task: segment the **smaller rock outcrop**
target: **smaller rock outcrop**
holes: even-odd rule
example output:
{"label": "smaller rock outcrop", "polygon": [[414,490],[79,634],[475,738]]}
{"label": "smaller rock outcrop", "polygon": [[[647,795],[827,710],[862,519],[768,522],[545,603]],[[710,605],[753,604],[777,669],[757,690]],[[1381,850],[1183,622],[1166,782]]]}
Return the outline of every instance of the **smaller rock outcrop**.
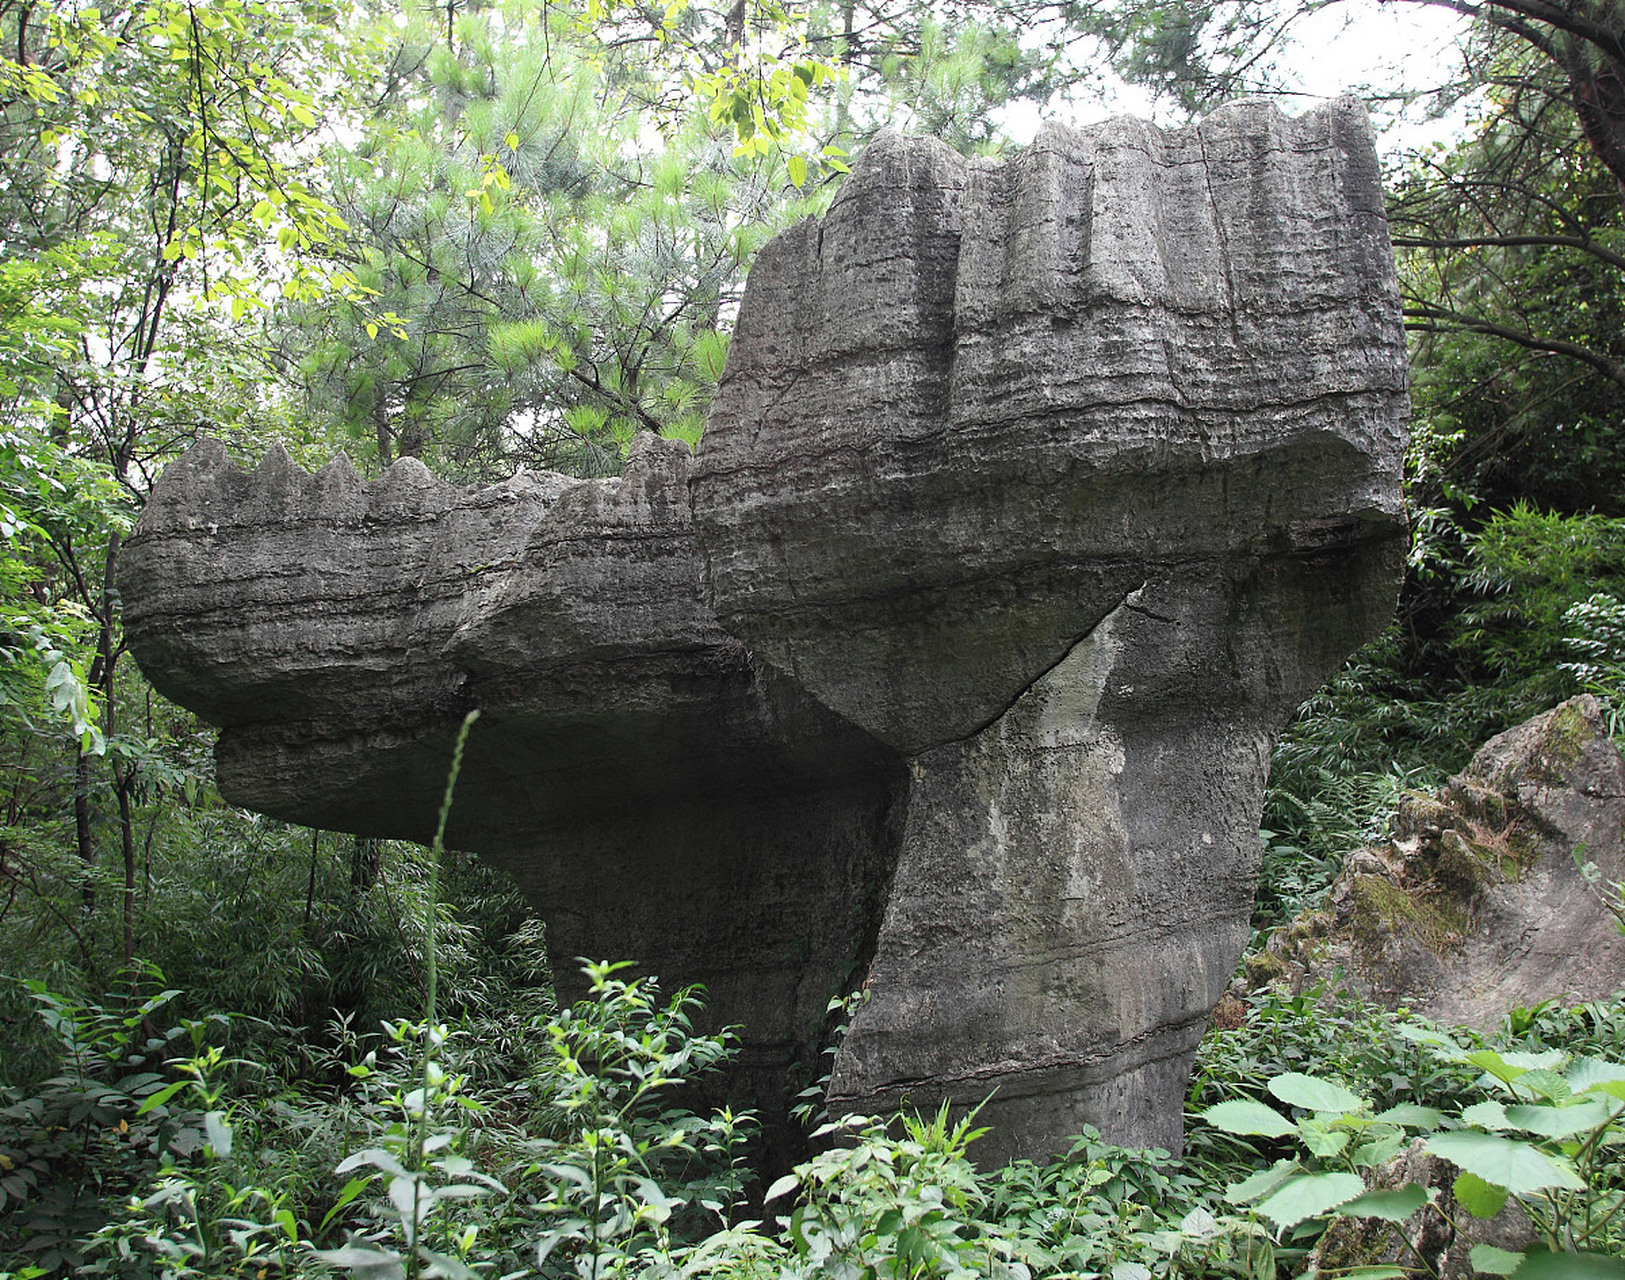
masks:
{"label": "smaller rock outcrop", "polygon": [[1447,1023],[1493,1028],[1508,1010],[1549,1000],[1580,1001],[1607,997],[1625,985],[1625,940],[1605,902],[1606,886],[1625,879],[1625,761],[1612,743],[1595,698],[1578,697],[1490,740],[1437,795],[1408,797],[1398,810],[1390,843],[1351,855],[1323,910],[1307,914],[1279,931],[1251,971],[1256,978],[1304,983],[1337,976],[1358,994]]}
{"label": "smaller rock outcrop", "polygon": [[1413,1184],[1426,1188],[1434,1202],[1401,1224],[1374,1218],[1340,1218],[1333,1221],[1308,1258],[1306,1274],[1342,1274],[1356,1267],[1413,1266],[1421,1259],[1440,1280],[1472,1280],[1481,1273],[1471,1263],[1471,1248],[1481,1244],[1511,1252],[1527,1249],[1536,1240],[1532,1224],[1515,1199],[1510,1201],[1494,1217],[1480,1221],[1456,1204],[1454,1182],[1460,1171],[1447,1161],[1424,1150],[1423,1139],[1415,1139],[1407,1150],[1365,1175],[1371,1189],[1389,1191]]}

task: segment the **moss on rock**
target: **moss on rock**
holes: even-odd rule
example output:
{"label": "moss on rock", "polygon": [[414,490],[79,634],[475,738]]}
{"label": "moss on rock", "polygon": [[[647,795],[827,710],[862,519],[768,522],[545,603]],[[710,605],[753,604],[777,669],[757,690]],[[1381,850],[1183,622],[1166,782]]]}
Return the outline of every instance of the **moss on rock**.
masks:
{"label": "moss on rock", "polygon": [[1466,913],[1448,899],[1437,902],[1426,901],[1383,876],[1370,875],[1357,877],[1350,886],[1351,916],[1355,941],[1364,951],[1375,952],[1381,948],[1385,937],[1409,930],[1433,952],[1439,953],[1458,945],[1467,924]]}

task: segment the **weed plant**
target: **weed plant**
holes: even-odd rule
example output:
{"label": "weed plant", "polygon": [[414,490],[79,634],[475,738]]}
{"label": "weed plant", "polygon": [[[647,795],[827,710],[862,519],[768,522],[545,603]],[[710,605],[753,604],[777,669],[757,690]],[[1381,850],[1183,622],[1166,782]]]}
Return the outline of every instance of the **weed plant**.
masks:
{"label": "weed plant", "polygon": [[[422,1022],[393,1023],[385,1044],[364,1051],[354,1035],[343,1085],[278,1080],[224,1050],[232,1027],[219,1018],[146,1035],[176,998],[168,988],[112,1008],[75,1008],[49,992],[33,992],[42,1019],[61,1040],[64,1070],[0,1114],[0,1146],[27,1183],[23,1199],[0,1210],[0,1269],[39,1266],[56,1275],[406,1275],[410,1248],[423,1275],[601,1279],[608,1276],[909,1277],[1290,1277],[1338,1204],[1290,1222],[1263,1210],[1269,1193],[1226,1199],[1227,1190],[1288,1160],[1299,1174],[1345,1172],[1304,1151],[1301,1127],[1249,1134],[1192,1121],[1185,1157],[1121,1149],[1086,1132],[1061,1160],[982,1172],[972,1164],[975,1118],[848,1118],[826,1126],[830,1147],[767,1191],[766,1217],[751,1208],[746,1160],[751,1118],[724,1111],[698,1115],[680,1105],[689,1081],[727,1061],[733,1041],[693,1033],[696,991],[668,996],[606,964],[590,967],[591,999],[533,1020],[534,1069],[513,1083],[471,1073],[486,1025],[475,1017],[429,1036]],[[1548,1055],[1565,1063],[1619,1060],[1625,1005],[1616,1001],[1518,1011],[1496,1037],[1445,1036],[1368,1006],[1313,994],[1256,998],[1242,1027],[1209,1034],[1193,1079],[1190,1108],[1283,1106],[1282,1080],[1311,1077],[1359,1098],[1349,1117],[1411,1107],[1464,1118],[1493,1095],[1479,1053]],[[1599,1220],[1618,1186],[1611,1140],[1584,1174]],[[1587,1198],[1566,1187],[1577,1213]]]}

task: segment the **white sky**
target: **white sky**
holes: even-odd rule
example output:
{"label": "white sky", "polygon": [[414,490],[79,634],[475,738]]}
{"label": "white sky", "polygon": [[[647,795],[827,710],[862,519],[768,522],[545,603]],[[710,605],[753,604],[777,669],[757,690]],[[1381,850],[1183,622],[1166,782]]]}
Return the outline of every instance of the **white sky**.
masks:
{"label": "white sky", "polygon": [[[1455,47],[1468,28],[1467,18],[1435,5],[1395,0],[1344,0],[1300,19],[1292,29],[1295,40],[1277,60],[1294,92],[1280,99],[1283,109],[1296,113],[1320,99],[1363,90],[1430,89],[1450,79],[1460,57]],[[1379,130],[1379,148],[1387,154],[1449,140],[1463,128],[1464,116],[1459,109],[1440,119],[1430,120],[1424,102],[1412,105],[1402,115],[1376,106],[1372,117]],[[1104,103],[1078,103],[1069,123],[1082,124],[1124,113],[1149,118],[1166,117],[1166,111],[1156,111],[1144,90],[1120,84]],[[1006,127],[1015,142],[1029,142],[1040,122],[1040,113],[1024,104],[1004,115]]]}

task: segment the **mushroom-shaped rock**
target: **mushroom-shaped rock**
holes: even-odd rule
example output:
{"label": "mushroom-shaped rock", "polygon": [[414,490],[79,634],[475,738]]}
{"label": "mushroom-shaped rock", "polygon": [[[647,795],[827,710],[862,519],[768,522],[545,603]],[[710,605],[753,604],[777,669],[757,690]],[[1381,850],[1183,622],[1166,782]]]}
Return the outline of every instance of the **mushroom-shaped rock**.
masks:
{"label": "mushroom-shaped rock", "polygon": [[1175,1145],[1190,1053],[1244,946],[1259,849],[1256,830],[1272,743],[1292,709],[1390,615],[1404,540],[1398,490],[1407,412],[1405,356],[1377,168],[1362,109],[1346,101],[1288,120],[1266,104],[1240,104],[1179,132],[1121,119],[1085,132],[1050,127],[1012,164],[968,161],[933,140],[884,137],[865,154],[825,217],[779,237],[757,259],[695,473],[694,513],[720,623],[810,692],[910,760],[911,784],[900,860],[871,971],[871,996],[843,1042],[830,1093],[848,1108],[987,1097],[995,1153],[1041,1154],[1089,1120],[1115,1136]]}
{"label": "mushroom-shaped rock", "polygon": [[162,691],[221,724],[220,785],[237,802],[328,828],[427,838],[456,720],[481,706],[448,838],[509,868],[548,919],[553,955],[633,955],[672,982],[706,981],[719,1019],[744,1023],[748,1057],[738,1077],[762,1098],[815,1058],[826,998],[863,980],[870,995],[842,1044],[829,1089],[837,1108],[991,1101],[985,1158],[1050,1154],[1086,1122],[1120,1141],[1177,1146],[1189,1056],[1245,942],[1268,753],[1291,709],[1390,614],[1405,539],[1397,495],[1406,410],[1404,351],[1372,140],[1359,106],[1342,101],[1295,119],[1246,103],[1178,132],[1120,120],[1080,132],[1052,127],[1010,164],[966,160],[934,141],[883,135],[859,162],[828,213],[775,239],[752,269],[725,373],[697,459],[676,443],[641,437],[618,480],[523,477],[485,490],[455,491],[406,461],[367,486],[342,461],[308,477],[275,453],[250,477],[202,445],[166,471],[124,559],[127,625],[137,657]]}

